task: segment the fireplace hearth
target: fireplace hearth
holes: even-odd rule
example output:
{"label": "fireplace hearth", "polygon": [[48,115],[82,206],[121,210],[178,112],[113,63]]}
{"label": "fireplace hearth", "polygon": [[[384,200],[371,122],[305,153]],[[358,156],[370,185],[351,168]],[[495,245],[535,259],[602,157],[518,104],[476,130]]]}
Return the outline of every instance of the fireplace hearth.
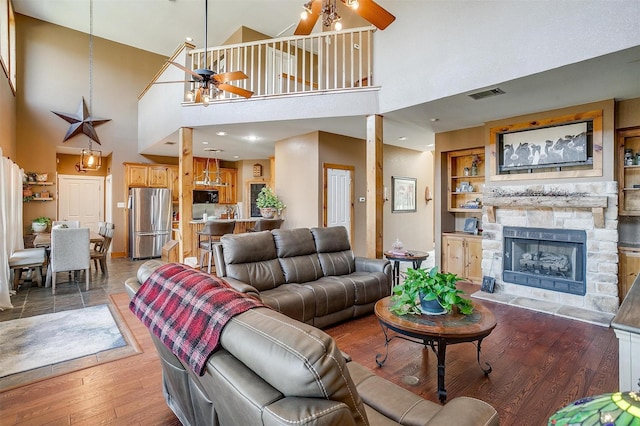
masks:
{"label": "fireplace hearth", "polygon": [[585,248],[586,238],[586,231],[578,230],[548,229],[516,227],[504,227],[503,232],[504,241],[503,246],[503,281],[526,286],[578,295],[585,295],[586,291],[585,278],[586,252]]}

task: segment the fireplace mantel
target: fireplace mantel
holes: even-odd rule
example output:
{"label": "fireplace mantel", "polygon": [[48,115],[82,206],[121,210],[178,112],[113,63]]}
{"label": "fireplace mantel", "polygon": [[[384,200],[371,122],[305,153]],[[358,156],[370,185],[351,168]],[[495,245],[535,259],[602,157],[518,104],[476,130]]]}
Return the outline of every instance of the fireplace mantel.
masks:
{"label": "fireplace mantel", "polygon": [[495,209],[499,207],[524,208],[532,207],[559,208],[578,208],[591,209],[594,217],[594,226],[597,228],[604,228],[604,210],[607,206],[608,200],[608,196],[570,195],[536,195],[524,196],[516,195],[512,196],[508,195],[501,195],[487,194],[483,196],[483,204],[487,209],[487,215],[490,223],[495,223]]}

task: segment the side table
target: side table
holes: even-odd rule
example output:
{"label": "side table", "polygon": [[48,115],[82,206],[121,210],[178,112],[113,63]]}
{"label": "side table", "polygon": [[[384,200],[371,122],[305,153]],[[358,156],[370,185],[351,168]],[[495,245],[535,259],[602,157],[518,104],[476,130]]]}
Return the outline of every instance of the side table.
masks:
{"label": "side table", "polygon": [[419,269],[423,261],[427,259],[429,255],[427,252],[412,250],[407,250],[404,254],[399,252],[389,251],[384,252],[384,255],[388,260],[393,262],[392,275],[392,282],[393,286],[399,285],[399,274],[400,276],[399,268],[400,262],[412,262],[413,269]]}

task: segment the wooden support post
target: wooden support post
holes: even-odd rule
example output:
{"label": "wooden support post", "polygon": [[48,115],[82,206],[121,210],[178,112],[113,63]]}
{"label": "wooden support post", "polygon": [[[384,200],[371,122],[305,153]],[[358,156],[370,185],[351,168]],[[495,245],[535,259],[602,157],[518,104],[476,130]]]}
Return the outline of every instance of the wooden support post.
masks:
{"label": "wooden support post", "polygon": [[367,184],[366,215],[366,240],[367,252],[365,256],[375,258],[382,258],[383,250],[383,133],[383,117],[379,115],[367,116],[366,155],[366,180]]}
{"label": "wooden support post", "polygon": [[193,256],[197,257],[199,253],[192,253],[192,242],[193,236],[189,224],[192,218],[193,190],[193,128],[179,128],[179,148],[180,152],[179,163],[179,187],[181,192],[179,199],[179,231],[180,236],[179,241],[179,246],[180,262],[184,262],[184,258]]}

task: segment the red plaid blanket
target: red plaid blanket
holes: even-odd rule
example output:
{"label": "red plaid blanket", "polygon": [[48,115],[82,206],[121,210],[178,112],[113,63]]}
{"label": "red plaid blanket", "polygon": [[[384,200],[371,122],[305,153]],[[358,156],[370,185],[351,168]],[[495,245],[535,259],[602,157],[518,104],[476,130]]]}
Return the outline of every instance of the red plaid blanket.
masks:
{"label": "red plaid blanket", "polygon": [[177,263],[170,263],[160,267],[151,274],[131,300],[129,308],[173,353],[199,375],[203,375],[206,362],[212,353],[217,349],[221,332],[226,323],[234,316],[251,308],[263,306],[260,302],[236,291],[219,279]]}

